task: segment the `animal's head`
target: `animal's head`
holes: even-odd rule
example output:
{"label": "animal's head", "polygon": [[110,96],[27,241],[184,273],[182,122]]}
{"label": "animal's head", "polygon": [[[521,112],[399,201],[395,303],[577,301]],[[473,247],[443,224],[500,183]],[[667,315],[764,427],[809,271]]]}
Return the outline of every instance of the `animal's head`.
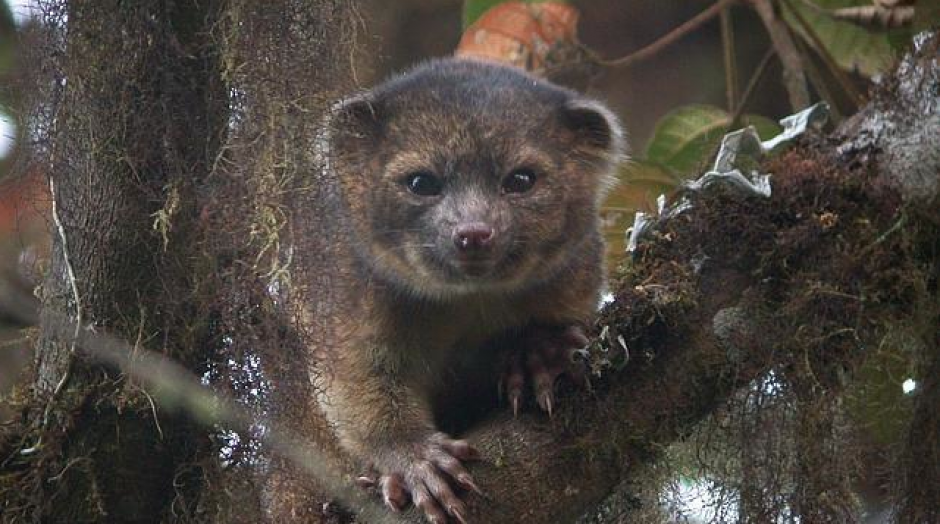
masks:
{"label": "animal's head", "polygon": [[350,214],[359,253],[380,274],[419,296],[434,297],[477,292],[509,292],[557,271],[597,229],[597,205],[611,182],[610,171],[622,148],[622,133],[615,117],[599,103],[515,69],[476,61],[447,60],[428,63],[338,105],[334,112],[330,144],[332,166]]}

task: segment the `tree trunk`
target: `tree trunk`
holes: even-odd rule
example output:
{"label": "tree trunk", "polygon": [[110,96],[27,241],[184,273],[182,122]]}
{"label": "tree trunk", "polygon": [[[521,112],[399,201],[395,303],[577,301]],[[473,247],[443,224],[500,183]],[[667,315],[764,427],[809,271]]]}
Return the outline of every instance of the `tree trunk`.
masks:
{"label": "tree trunk", "polygon": [[54,78],[46,78],[56,98],[43,101],[57,111],[45,121],[48,143],[38,160],[48,167],[53,198],[53,250],[50,273],[43,287],[42,329],[37,352],[33,444],[15,460],[34,468],[39,482],[22,497],[33,518],[45,522],[157,522],[174,512],[189,513],[201,479],[188,464],[208,445],[208,431],[155,404],[148,394],[117,371],[92,361],[81,352],[83,330],[104,330],[177,359],[199,374],[208,358],[206,307],[190,298],[200,281],[197,190],[205,178],[224,134],[227,103],[209,34],[219,9],[215,2],[153,1],[141,2],[74,2],[46,7],[46,16],[59,16],[58,36],[65,40],[42,42]]}

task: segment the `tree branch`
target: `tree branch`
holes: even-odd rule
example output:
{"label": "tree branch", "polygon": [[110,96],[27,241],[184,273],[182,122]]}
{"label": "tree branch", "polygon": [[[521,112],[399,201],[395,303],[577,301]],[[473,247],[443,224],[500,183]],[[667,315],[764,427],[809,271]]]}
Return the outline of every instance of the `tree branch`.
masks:
{"label": "tree branch", "polygon": [[794,112],[809,106],[810,99],[800,54],[785,23],[778,17],[770,0],[749,0],[762,20],[784,68],[783,74],[785,86],[789,96],[790,105]]}
{"label": "tree branch", "polygon": [[720,0],[691,19],[672,30],[652,43],[626,56],[614,59],[605,59],[598,56],[591,50],[588,55],[593,57],[598,64],[609,67],[627,67],[652,57],[716,16],[737,0]]}

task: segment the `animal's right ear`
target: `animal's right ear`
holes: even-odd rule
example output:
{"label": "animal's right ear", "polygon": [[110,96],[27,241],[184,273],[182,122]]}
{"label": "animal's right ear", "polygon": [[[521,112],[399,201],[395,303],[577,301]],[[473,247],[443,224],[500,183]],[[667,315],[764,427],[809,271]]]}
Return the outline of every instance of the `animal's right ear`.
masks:
{"label": "animal's right ear", "polygon": [[562,109],[562,120],[567,127],[576,133],[582,145],[586,149],[609,153],[619,154],[623,146],[623,131],[616,116],[608,109],[598,102],[591,100],[576,98],[566,102]]}
{"label": "animal's right ear", "polygon": [[358,95],[341,101],[334,105],[331,114],[331,134],[338,139],[367,140],[376,138],[381,131],[382,123],[381,104],[366,95]]}

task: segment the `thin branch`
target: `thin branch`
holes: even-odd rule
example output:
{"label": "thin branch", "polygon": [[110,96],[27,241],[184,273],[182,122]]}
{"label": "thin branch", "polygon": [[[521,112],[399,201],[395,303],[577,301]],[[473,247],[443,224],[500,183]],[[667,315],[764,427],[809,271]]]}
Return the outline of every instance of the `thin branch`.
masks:
{"label": "thin branch", "polygon": [[[169,408],[181,409],[195,421],[208,427],[220,426],[233,431],[252,433],[259,424],[267,429],[256,436],[260,442],[273,453],[282,456],[304,472],[322,481],[329,493],[342,503],[359,511],[366,521],[384,524],[397,524],[403,522],[400,517],[388,512],[368,494],[352,486],[339,467],[340,463],[318,447],[311,445],[309,435],[300,435],[273,420],[268,420],[258,416],[231,398],[214,391],[202,383],[199,377],[175,361],[155,351],[144,348],[136,348],[126,341],[103,330],[93,331],[86,329],[80,343],[75,350],[98,362],[119,368],[123,373],[137,381],[150,403],[157,425],[155,401],[147,391],[152,392],[157,403]],[[57,311],[47,309],[45,328],[60,337],[71,331],[82,331],[82,326]],[[28,454],[24,448],[19,454]],[[163,433],[158,424],[157,431]]]}
{"label": "thin branch", "polygon": [[730,12],[730,8],[726,7],[721,10],[720,15],[723,57],[724,65],[727,106],[728,111],[733,111],[738,105],[737,98],[738,72],[735,58],[736,52],[734,38],[733,23]]}
{"label": "thin branch", "polygon": [[835,97],[825,80],[819,68],[812,58],[808,45],[798,39],[797,46],[803,57],[806,68],[807,75],[811,84],[825,101],[829,104],[831,116],[835,124],[839,123],[844,119],[838,108]]}
{"label": "thin branch", "polygon": [[806,79],[800,55],[786,25],[776,14],[771,0],[750,0],[750,2],[762,20],[783,67],[783,74],[784,84],[788,92],[791,109],[796,112],[810,105],[810,98]]}
{"label": "thin branch", "polygon": [[702,12],[645,47],[624,57],[613,59],[604,59],[588,48],[584,48],[588,55],[600,65],[608,67],[628,67],[651,57],[680,39],[706,22],[720,14],[722,10],[738,0],[720,0]]}
{"label": "thin branch", "polygon": [[765,73],[768,66],[775,53],[775,49],[771,46],[765,53],[747,84],[738,104],[734,109],[731,120],[732,122],[732,128],[737,125],[737,122],[756,88]]}
{"label": "thin branch", "polygon": [[794,17],[800,25],[802,29],[812,42],[814,47],[853,104],[853,112],[859,108],[864,102],[864,97],[857,89],[849,78],[835,60],[816,32],[810,25],[798,10],[793,7],[788,0],[782,0],[782,3]]}
{"label": "thin branch", "polygon": [[5,340],[0,343],[0,350],[6,350],[12,348],[18,349],[24,344],[31,339],[28,337],[23,337],[10,340]]}

